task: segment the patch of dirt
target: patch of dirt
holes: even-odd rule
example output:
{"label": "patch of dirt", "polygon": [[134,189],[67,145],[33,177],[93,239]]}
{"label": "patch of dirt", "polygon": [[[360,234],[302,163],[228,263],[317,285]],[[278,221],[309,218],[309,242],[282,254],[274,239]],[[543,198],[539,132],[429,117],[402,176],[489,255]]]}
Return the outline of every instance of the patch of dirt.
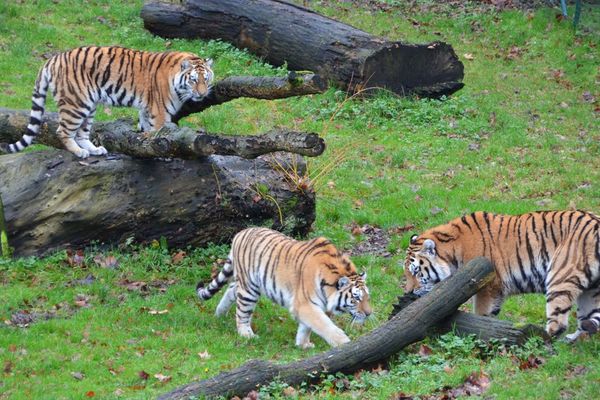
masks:
{"label": "patch of dirt", "polygon": [[369,225],[358,226],[357,224],[353,224],[349,227],[352,234],[356,236],[360,235],[364,237],[364,240],[354,245],[350,250],[350,255],[352,256],[370,254],[383,257],[391,257],[392,254],[387,250],[390,240],[388,232],[380,228]]}

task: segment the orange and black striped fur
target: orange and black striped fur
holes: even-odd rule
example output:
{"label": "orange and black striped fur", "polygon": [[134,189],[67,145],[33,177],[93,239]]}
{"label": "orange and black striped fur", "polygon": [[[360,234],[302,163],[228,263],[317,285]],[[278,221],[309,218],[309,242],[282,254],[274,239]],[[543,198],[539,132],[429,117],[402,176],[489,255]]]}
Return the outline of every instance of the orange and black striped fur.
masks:
{"label": "orange and black striped fur", "polygon": [[67,150],[82,158],[92,155],[106,154],[106,150],[91,143],[89,137],[96,110],[98,104],[139,108],[139,129],[149,132],[157,130],[170,121],[186,100],[199,100],[209,92],[213,76],[211,61],[202,59],[192,53],[182,52],[146,52],[117,47],[99,47],[91,46],[78,48],[52,56],[40,70],[34,88],[30,121],[25,135],[17,142],[6,147],[9,152],[18,152],[30,145],[40,129],[47,92],[51,91],[57,104],[59,116],[59,126],[57,133]]}
{"label": "orange and black striped fur", "polygon": [[478,212],[455,219],[446,224],[428,230],[422,234],[411,239],[405,262],[406,290],[421,295],[429,291],[432,285],[446,278],[472,259],[481,256],[489,258],[495,266],[496,279],[474,297],[475,313],[482,315],[497,315],[506,296],[521,293],[544,293],[546,297],[547,332],[553,336],[559,335],[568,327],[568,315],[573,303],[577,302],[578,330],[566,338],[574,341],[583,330],[593,334],[600,327],[600,218],[592,213],[581,211],[543,211],[514,216]]}
{"label": "orange and black striped fur", "polygon": [[208,286],[198,283],[197,294],[201,300],[208,300],[233,277],[233,280],[217,307],[216,312],[218,316],[224,315],[234,302],[236,303],[236,322],[238,333],[245,338],[255,336],[251,326],[252,313],[261,294],[266,296],[276,303],[287,308],[299,323],[295,344],[305,349],[314,346],[310,341],[310,334],[313,330],[333,347],[350,341],[347,335],[333,323],[328,314],[350,313],[354,321],[363,322],[371,313],[365,273],[358,274],[354,265],[349,258],[342,254],[326,238],[318,238],[307,241],[297,241],[276,231],[264,228],[249,228],[237,233],[233,240],[230,254],[224,267]]}

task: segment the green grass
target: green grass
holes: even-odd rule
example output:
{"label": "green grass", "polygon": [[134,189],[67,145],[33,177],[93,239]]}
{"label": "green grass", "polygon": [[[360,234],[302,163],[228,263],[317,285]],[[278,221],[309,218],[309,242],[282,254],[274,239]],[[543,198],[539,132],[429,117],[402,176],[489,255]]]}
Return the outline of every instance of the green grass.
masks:
{"label": "green grass", "polygon": [[[573,207],[600,212],[600,137],[598,104],[585,101],[584,92],[600,98],[599,76],[600,7],[586,4],[576,33],[569,22],[557,22],[554,9],[492,11],[469,1],[457,8],[420,0],[416,9],[390,0],[391,8],[386,12],[329,1],[310,1],[317,10],[378,35],[412,42],[449,41],[465,65],[465,88],[445,100],[405,99],[382,93],[365,100],[345,100],[345,93],[333,88],[323,94],[269,102],[249,99],[237,100],[187,118],[185,123],[221,133],[259,133],[277,125],[321,133],[329,145],[325,155],[309,161],[309,171],[318,193],[317,219],[312,236],[325,235],[346,250],[362,239],[351,236],[351,223],[376,225],[385,229],[414,224],[414,233],[474,210],[512,213]],[[199,279],[206,279],[217,259],[225,256],[228,248],[190,249],[181,264],[171,262],[175,250],[159,246],[140,248],[130,245],[113,251],[119,262],[119,269],[100,268],[91,259],[103,251],[87,250],[85,267],[68,265],[64,252],[46,258],[0,261],[0,321],[8,320],[19,310],[57,315],[24,328],[0,326],[0,399],[100,398],[150,398],[187,382],[212,376],[255,357],[287,362],[327,349],[326,343],[315,337],[316,349],[304,353],[292,345],[296,326],[287,312],[265,301],[258,306],[255,321],[258,339],[246,341],[236,335],[233,314],[218,320],[212,315],[218,299],[200,305],[192,290]],[[450,335],[447,339],[426,341],[434,353],[429,357],[418,356],[418,346],[411,347],[391,361],[389,372],[365,373],[347,383],[338,377],[328,377],[312,391],[299,388],[302,397],[390,398],[395,392],[425,396],[446,385],[459,385],[470,373],[482,370],[492,379],[486,395],[498,398],[594,398],[600,381],[599,338],[569,346],[558,342],[552,351],[533,344],[527,350],[490,349],[491,356],[482,357],[477,344]],[[231,75],[272,75],[284,73],[225,43],[159,39],[145,31],[138,16],[142,1],[119,2],[107,1],[44,1],[0,3],[0,107],[28,108],[34,80],[46,54],[82,45],[119,45],[151,50],[183,49],[214,58],[216,79]],[[337,322],[354,338],[385,322],[396,295],[401,294],[403,250],[412,231],[390,237],[391,258],[368,256],[355,257],[356,264],[367,271],[376,314],[365,327],[350,327],[344,317]],[[544,297],[529,295],[510,298],[499,317],[518,322],[544,323]],[[124,280],[150,282],[176,280],[162,291],[151,285],[145,294],[120,285]],[[539,368],[520,370],[516,361],[533,353],[546,359]],[[99,112],[99,120],[138,115],[135,110],[115,109]],[[267,391],[278,398],[284,385],[274,383]],[[72,284],[90,274],[96,278],[90,285]],[[170,375],[171,381],[162,384],[154,374]],[[197,355],[207,350],[211,358]],[[52,99],[47,109],[56,110]],[[152,310],[169,312],[152,315]]]}

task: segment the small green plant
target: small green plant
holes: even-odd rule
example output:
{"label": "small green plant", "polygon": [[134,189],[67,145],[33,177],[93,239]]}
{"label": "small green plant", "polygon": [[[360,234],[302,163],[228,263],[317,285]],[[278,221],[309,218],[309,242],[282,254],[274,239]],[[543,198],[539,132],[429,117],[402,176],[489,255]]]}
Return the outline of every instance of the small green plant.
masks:
{"label": "small green plant", "polygon": [[4,208],[1,195],[0,196],[0,256],[6,258],[10,258],[12,254],[11,253],[11,249],[9,245],[8,238],[6,223],[5,224]]}

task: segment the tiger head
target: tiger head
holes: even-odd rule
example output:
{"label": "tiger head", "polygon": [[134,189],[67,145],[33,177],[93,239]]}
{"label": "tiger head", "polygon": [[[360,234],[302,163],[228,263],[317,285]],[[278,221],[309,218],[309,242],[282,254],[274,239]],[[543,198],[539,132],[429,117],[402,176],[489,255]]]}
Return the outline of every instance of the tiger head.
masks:
{"label": "tiger head", "polygon": [[419,237],[415,234],[411,239],[404,265],[404,272],[406,279],[405,293],[413,293],[419,296],[423,296],[433,288],[433,285],[449,277],[452,271],[451,267],[439,254],[436,248],[436,243],[433,239]]}
{"label": "tiger head", "polygon": [[209,59],[204,60],[196,57],[183,60],[181,64],[181,69],[175,79],[175,90],[181,101],[184,102],[188,100],[199,101],[209,93],[214,76],[211,66],[213,61]]}
{"label": "tiger head", "polygon": [[340,314],[346,312],[352,315],[352,322],[363,323],[372,313],[372,309],[369,302],[369,290],[366,284],[366,271],[359,274],[354,274],[347,276],[343,276],[339,278],[336,284],[336,291],[328,297],[327,310],[336,314]]}

